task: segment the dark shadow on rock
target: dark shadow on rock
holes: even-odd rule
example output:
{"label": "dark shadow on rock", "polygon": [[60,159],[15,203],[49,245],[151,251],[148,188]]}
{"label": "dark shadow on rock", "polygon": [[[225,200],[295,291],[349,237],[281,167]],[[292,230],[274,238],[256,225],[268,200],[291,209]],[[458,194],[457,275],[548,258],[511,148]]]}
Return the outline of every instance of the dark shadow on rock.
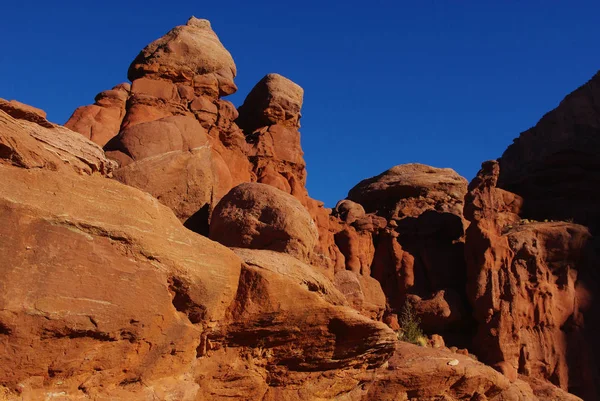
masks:
{"label": "dark shadow on rock", "polygon": [[191,216],[184,222],[184,226],[190,230],[195,232],[206,237],[210,236],[209,235],[209,218],[210,214],[209,209],[210,204],[206,204]]}

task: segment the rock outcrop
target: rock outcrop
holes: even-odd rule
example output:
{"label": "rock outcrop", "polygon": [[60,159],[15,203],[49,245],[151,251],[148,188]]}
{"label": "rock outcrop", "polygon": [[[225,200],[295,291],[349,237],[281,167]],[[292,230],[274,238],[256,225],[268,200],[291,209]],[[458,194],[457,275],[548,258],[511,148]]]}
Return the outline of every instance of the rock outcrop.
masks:
{"label": "rock outcrop", "polygon": [[110,158],[118,161],[120,168],[115,171],[115,178],[124,183],[147,191],[173,210],[177,216],[187,227],[206,235],[210,213],[221,197],[237,184],[254,180],[252,166],[247,157],[247,144],[243,133],[233,121],[239,116],[234,106],[221,97],[236,92],[234,80],[236,69],[232,58],[212,30],[209,22],[192,17],[186,24],[175,28],[143,49],[130,66],[128,76],[132,83],[119,85],[98,95],[94,105],[78,108],[66,125],[103,146]]}
{"label": "rock outcrop", "polygon": [[66,127],[82,134],[87,138],[101,146],[103,146],[115,136],[119,133],[121,125],[126,113],[126,103],[129,97],[131,86],[129,83],[122,83],[109,90],[100,93],[96,96],[94,105],[82,106],[75,110],[73,114],[65,124]]}
{"label": "rock outcrop", "polygon": [[537,222],[521,219],[518,214],[523,203],[519,196],[496,187],[500,170],[497,161],[483,163],[482,169],[470,185],[464,215],[471,221],[466,238],[466,256],[468,267],[468,293],[478,325],[478,331],[474,339],[473,350],[484,361],[513,378],[519,374],[548,381],[566,390],[572,391],[589,399],[596,399],[596,384],[590,380],[597,368],[595,362],[589,356],[597,352],[597,348],[585,333],[586,320],[597,321],[590,300],[590,288],[582,278],[598,262],[589,249],[591,237],[587,227],[565,222]]}
{"label": "rock outcrop", "polygon": [[600,147],[600,71],[588,82],[564,98],[557,108],[548,113],[531,129],[522,133],[506,150],[499,160],[501,168],[498,186],[522,196],[525,200],[522,213],[524,218],[540,220],[549,219],[574,221],[588,226],[594,231],[600,227],[600,212],[597,205],[600,200],[600,160],[598,156]]}
{"label": "rock outcrop", "polygon": [[[228,249],[185,229],[171,212],[148,194],[96,174],[88,176],[66,170],[52,171],[45,168],[27,169],[2,165],[0,169],[3,184],[0,189],[1,224],[0,233],[2,288],[0,299],[0,384],[28,399],[45,399],[52,391],[74,399],[103,397],[111,399],[147,399],[133,397],[130,385],[184,375],[194,362],[201,335],[207,325],[223,318],[237,291],[242,262]],[[174,394],[193,384],[183,378],[180,382],[163,383]]]}
{"label": "rock outcrop", "polygon": [[218,203],[212,215],[210,226],[210,238],[227,246],[271,250],[290,254],[301,260],[309,261],[312,252],[318,240],[318,234],[315,224],[308,212],[296,198],[272,186],[258,183],[245,183],[235,187]]}
{"label": "rock outcrop", "polygon": [[376,176],[362,181],[350,190],[348,194],[349,199],[362,205],[367,212],[376,212],[380,216],[388,218],[417,217],[427,210],[434,210],[438,212],[449,213],[460,216],[462,212],[463,199],[466,192],[467,181],[451,169],[440,169],[415,163],[396,166]]}
{"label": "rock outcrop", "polygon": [[[236,64],[206,20],[192,18],[145,47],[129,66],[128,82],[98,95],[94,104],[77,109],[64,128],[48,122],[43,111],[16,101],[0,101],[0,273],[0,398],[12,399],[117,400],[399,400],[573,400],[598,398],[600,348],[594,336],[600,327],[596,292],[600,291],[595,267],[599,260],[596,207],[598,106],[598,74],[510,146],[499,162],[486,162],[471,184],[452,170],[416,164],[399,165],[357,184],[332,210],[310,197],[306,188],[306,168],[299,134],[304,89],[279,74],[267,74],[249,93],[239,111],[223,97],[235,93]],[[397,341],[402,322],[397,316],[410,303],[428,338],[418,337],[427,348]]]}
{"label": "rock outcrop", "polygon": [[48,122],[45,118],[45,113],[30,106],[23,107],[19,102],[5,102],[0,99],[0,164],[7,164],[29,169],[42,168],[59,171],[72,171],[84,174],[91,174],[96,173],[107,176],[111,175],[116,165],[113,161],[107,159],[100,147],[86,140],[81,135],[66,128]]}
{"label": "rock outcrop", "polygon": [[[419,164],[408,164],[393,167],[379,175],[362,181],[349,191],[348,199],[338,204],[336,213],[350,223],[348,227],[336,234],[339,248],[346,257],[346,265],[367,265],[369,274],[380,282],[386,295],[389,313],[398,314],[406,302],[410,302],[420,318],[425,329],[431,333],[443,333],[452,343],[468,346],[467,333],[470,325],[469,308],[464,292],[466,273],[463,254],[465,222],[462,213],[463,199],[467,189],[467,181],[451,169],[440,169]],[[371,218],[371,224],[365,224],[365,217]],[[357,257],[360,262],[353,262]]]}

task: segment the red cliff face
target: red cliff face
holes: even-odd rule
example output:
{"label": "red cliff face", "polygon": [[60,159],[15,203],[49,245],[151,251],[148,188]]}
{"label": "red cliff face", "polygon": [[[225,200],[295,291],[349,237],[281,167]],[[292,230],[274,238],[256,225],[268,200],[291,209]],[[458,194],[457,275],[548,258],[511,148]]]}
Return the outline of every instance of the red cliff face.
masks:
{"label": "red cliff face", "polygon": [[598,188],[600,183],[600,160],[597,155],[600,149],[600,73],[597,73],[591,80],[564,98],[556,109],[549,112],[531,129],[522,133],[507,149],[499,160],[501,168],[498,186],[522,196],[525,200],[523,207],[524,217],[540,220],[548,219],[571,220],[588,226],[594,230],[599,229],[600,213],[596,205],[600,199]]}
{"label": "red cliff face", "polygon": [[589,230],[583,226],[566,222],[539,222],[521,219],[518,214],[524,202],[522,198],[497,187],[500,170],[497,162],[486,162],[470,186],[464,214],[471,221],[466,238],[466,258],[468,266],[468,295],[473,306],[478,329],[472,348],[483,361],[494,366],[510,377],[519,374],[546,380],[566,390],[573,391],[587,399],[596,399],[595,384],[592,378],[596,369],[590,356],[597,352],[593,342],[586,341],[594,322],[589,283],[585,279],[588,271],[599,262],[591,247],[592,240]]}
{"label": "red cliff face", "polygon": [[[129,83],[98,94],[93,105],[78,108],[64,128],[47,121],[43,111],[17,102],[0,100],[0,276],[0,399],[123,400],[450,400],[561,400],[598,399],[598,350],[593,336],[598,326],[594,192],[597,77],[578,90],[510,147],[499,162],[486,162],[471,184],[454,171],[417,164],[399,165],[357,184],[332,210],[309,196],[299,131],[304,89],[285,77],[269,73],[251,90],[239,111],[223,97],[235,92],[236,65],[207,21],[193,18],[143,48],[128,70]],[[426,348],[398,341],[398,316],[406,303],[411,304],[428,338],[421,338]],[[565,216],[573,217],[578,224],[556,220]]]}

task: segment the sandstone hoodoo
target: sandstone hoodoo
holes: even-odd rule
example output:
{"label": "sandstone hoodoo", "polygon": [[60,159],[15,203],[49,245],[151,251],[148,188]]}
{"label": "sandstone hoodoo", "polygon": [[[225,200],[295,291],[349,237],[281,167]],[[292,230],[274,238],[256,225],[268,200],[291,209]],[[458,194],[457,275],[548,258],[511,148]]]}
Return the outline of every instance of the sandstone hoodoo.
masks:
{"label": "sandstone hoodoo", "polygon": [[[599,399],[600,360],[597,265],[600,261],[596,204],[599,75],[581,87],[508,148],[499,161],[487,161],[470,184],[453,170],[417,164],[399,165],[358,183],[332,210],[309,196],[299,130],[304,91],[298,84],[278,74],[266,74],[249,93],[239,109],[223,98],[235,92],[236,64],[207,21],[192,17],[145,47],[130,64],[127,82],[96,95],[94,104],[78,108],[64,127],[49,122],[41,109],[0,98],[0,339],[0,399],[15,400],[305,400],[518,401]],[[409,325],[418,325],[414,338],[409,335]]]}

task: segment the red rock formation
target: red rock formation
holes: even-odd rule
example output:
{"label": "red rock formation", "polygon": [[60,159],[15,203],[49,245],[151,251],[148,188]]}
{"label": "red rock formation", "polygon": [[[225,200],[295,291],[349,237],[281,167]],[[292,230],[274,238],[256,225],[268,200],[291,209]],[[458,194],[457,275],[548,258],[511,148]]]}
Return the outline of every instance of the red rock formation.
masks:
{"label": "red rock formation", "polygon": [[[542,220],[564,220],[579,223],[588,227],[594,236],[588,240],[585,246],[585,254],[600,254],[600,247],[597,235],[600,219],[597,205],[600,198],[598,188],[600,181],[598,154],[600,150],[600,110],[598,106],[600,95],[600,73],[596,73],[591,80],[564,98],[556,108],[548,113],[532,128],[522,133],[498,160],[501,166],[497,186],[523,196],[522,218]],[[565,309],[542,318],[558,323],[571,309],[570,304],[577,300],[573,308],[575,312],[568,319],[562,330],[568,340],[567,344],[546,346],[552,351],[557,346],[562,368],[553,382],[568,383],[569,389],[587,399],[600,399],[600,367],[596,361],[600,359],[600,347],[596,346],[595,334],[600,330],[599,305],[593,296],[586,297],[578,288],[586,288],[588,293],[595,294],[600,290],[600,281],[594,271],[598,260],[589,256],[587,261],[571,264],[570,269],[575,269],[577,274],[575,282],[576,296],[566,296],[566,300],[556,302],[557,292],[552,291],[554,303]],[[567,240],[577,230],[567,225],[561,230],[555,228],[553,232],[531,233],[533,240],[521,233],[512,241],[518,246],[523,246],[528,252],[531,248],[531,241],[549,240],[562,246],[573,245],[572,249],[565,249],[557,253],[565,259],[564,263],[573,259],[581,252],[581,244],[574,244]],[[536,255],[537,265],[555,269],[557,260],[539,260],[544,251]],[[536,349],[529,352],[534,359],[536,354],[542,354],[548,360],[547,351]],[[564,268],[552,274],[564,273]],[[564,359],[568,368],[568,379]]]}
{"label": "red rock formation", "polygon": [[126,102],[129,96],[130,88],[130,83],[122,83],[110,90],[104,91],[98,94],[95,99],[95,104],[81,107],[75,110],[73,114],[65,124],[66,127],[82,134],[89,139],[101,146],[103,146],[111,139],[119,133],[122,122],[126,112]]}
{"label": "red rock formation", "polygon": [[245,183],[237,186],[228,193],[217,205],[211,217],[210,230],[210,238],[227,246],[260,249],[266,249],[290,254],[301,260],[309,261],[312,252],[318,240],[317,228],[308,212],[296,198],[269,185],[257,183]]}
{"label": "red rock formation", "polygon": [[[113,174],[119,181],[147,191],[173,210],[188,228],[207,236],[210,217],[218,201],[232,188],[240,183],[256,181],[275,187],[296,197],[309,212],[317,227],[319,241],[303,254],[309,255],[311,264],[325,272],[332,280],[336,270],[356,270],[359,259],[358,277],[341,280],[361,283],[358,295],[353,295],[355,306],[369,315],[381,316],[383,310],[381,289],[369,277],[370,256],[358,256],[364,247],[374,250],[369,232],[342,226],[321,203],[310,198],[305,187],[306,169],[300,142],[299,123],[304,91],[297,84],[277,74],[268,74],[252,90],[238,112],[232,104],[220,98],[234,92],[235,63],[210,27],[208,21],[191,18],[185,26],[177,27],[145,48],[130,66],[129,77],[132,82],[118,128],[110,131],[115,135],[106,145],[107,155],[119,162],[120,168]],[[348,267],[337,245],[348,241],[347,252]],[[89,137],[90,126],[83,123],[74,127]],[[87,106],[94,114],[99,107],[115,106],[110,104]],[[356,248],[352,239],[343,237],[363,238],[362,245]],[[113,126],[102,121],[93,121],[103,127]]]}
{"label": "red rock formation", "polygon": [[303,89],[292,81],[277,74],[268,74],[253,88],[239,109],[239,116],[236,122],[244,130],[247,140],[251,146],[249,154],[258,182],[265,183],[276,187],[295,196],[306,206],[308,201],[308,195],[305,188],[306,178],[306,169],[300,142],[299,123],[303,97]]}
{"label": "red rock formation", "polygon": [[94,150],[97,146],[65,129],[49,129],[63,153],[60,158],[44,142],[46,153],[31,147],[30,125],[0,121],[0,132],[4,135],[18,129],[12,137],[19,156],[35,151],[37,165],[26,163],[20,168],[10,165],[0,165],[0,174],[3,184],[0,188],[0,236],[2,287],[0,298],[0,384],[8,392],[7,399],[44,399],[56,393],[64,394],[63,399],[78,399],[82,397],[116,399],[146,399],[129,384],[161,382],[163,390],[175,394],[194,384],[188,380],[164,382],[164,378],[175,377],[190,371],[205,323],[222,319],[237,290],[242,261],[226,248],[184,229],[171,212],[146,193],[93,173],[73,163],[74,158],[83,164],[80,154],[83,144]]}
{"label": "red rock formation", "polygon": [[191,229],[207,235],[209,213],[222,196],[237,184],[253,180],[252,167],[246,155],[247,146],[243,132],[232,122],[239,116],[234,106],[220,97],[236,92],[233,81],[236,71],[233,59],[212,30],[208,21],[191,18],[186,25],[177,27],[143,49],[130,66],[128,76],[133,84],[123,84],[96,96],[96,104],[78,109],[66,125],[105,147],[108,156],[118,161],[121,167],[114,173],[117,180],[149,192],[172,210]]}
{"label": "red rock formation", "polygon": [[33,122],[44,127],[51,128],[55,126],[46,120],[46,113],[42,110],[15,100],[7,101],[4,99],[0,98],[0,110],[2,110],[13,118]]}
{"label": "red rock formation", "polygon": [[[512,145],[502,157],[500,179],[497,164],[488,163],[470,186],[465,214],[471,222],[465,243],[463,209],[466,181],[453,171],[415,164],[398,166],[360,183],[332,210],[308,196],[299,128],[303,89],[280,74],[267,74],[251,91],[239,111],[222,97],[235,92],[236,65],[206,20],[191,19],[144,48],[128,68],[131,85],[122,84],[97,96],[95,104],[77,109],[66,125],[99,144],[119,163],[118,169],[98,147],[67,129],[47,122],[44,112],[15,101],[0,103],[0,171],[5,187],[0,189],[0,247],[5,256],[0,311],[0,368],[0,396],[43,399],[60,390],[66,399],[95,398],[99,399],[382,400],[498,400],[575,399],[550,383],[592,399],[597,398],[598,350],[591,335],[598,325],[593,250],[595,240],[585,227],[568,223],[528,223],[521,217],[572,217],[595,228],[595,161],[598,76],[577,91]],[[406,301],[412,303],[426,331],[445,335],[431,340],[439,349],[433,350],[395,343],[395,334],[377,319],[399,329],[395,315]],[[215,243],[181,229],[173,215],[145,193],[98,176],[112,176],[123,183],[149,192],[191,229],[208,236],[236,249],[236,255]],[[504,375],[443,347],[444,340],[450,345],[468,346]]]}
{"label": "red rock formation", "polygon": [[468,267],[468,293],[478,325],[478,332],[474,341],[474,350],[483,361],[494,366],[509,377],[516,378],[517,373],[539,379],[547,380],[562,388],[582,395],[587,399],[596,399],[595,384],[591,380],[596,365],[588,356],[595,347],[582,341],[585,337],[585,317],[590,308],[588,288],[580,278],[581,272],[590,268],[585,265],[591,262],[587,253],[590,236],[588,229],[580,225],[563,222],[534,222],[522,219],[517,215],[523,202],[520,197],[496,187],[499,174],[498,162],[486,162],[470,186],[464,214],[472,222],[467,231],[466,252]]}
{"label": "red rock formation", "polygon": [[[29,169],[42,168],[58,171],[73,171],[85,174],[97,173],[110,176],[116,164],[106,158],[101,148],[66,128],[48,122],[35,108],[23,107],[13,101],[9,104],[0,102],[0,164],[7,164]],[[4,110],[8,111],[11,115],[4,112]],[[17,116],[18,120],[10,115]]]}
{"label": "red rock formation", "polygon": [[597,205],[600,200],[600,173],[600,160],[598,156],[600,149],[600,73],[597,73],[591,80],[567,96],[561,102],[558,107],[548,113],[531,129],[522,133],[506,150],[499,161],[502,168],[498,182],[498,186],[522,196],[525,200],[523,211],[523,217],[541,220],[547,219],[570,220],[586,225],[595,230],[599,227],[600,213]]}
{"label": "red rock formation", "polygon": [[[465,326],[469,326],[468,306],[464,292],[465,272],[462,237],[464,224],[462,214],[463,197],[466,192],[467,181],[450,169],[439,169],[418,164],[399,165],[377,176],[362,181],[349,191],[348,199],[361,204],[370,216],[376,216],[383,221],[374,229],[366,225],[359,209],[345,201],[337,213],[355,221],[351,225],[363,229],[377,246],[374,252],[363,245],[360,251],[344,252],[345,248],[359,248],[361,243],[359,235],[338,245],[345,255],[359,254],[368,261],[371,275],[381,283],[392,313],[398,313],[407,300],[413,303],[425,329],[430,333],[440,332],[449,337],[452,342],[464,345],[469,344]],[[350,237],[347,229],[336,236]],[[353,246],[343,246],[349,242]]]}
{"label": "red rock formation", "polygon": [[379,215],[391,219],[399,219],[405,217],[419,217],[424,211],[433,210],[443,213],[450,213],[458,216],[462,215],[463,200],[466,190],[467,181],[451,169],[440,169],[416,163],[396,166],[376,176],[362,181],[349,191],[347,198],[362,205],[367,212],[375,212]]}
{"label": "red rock formation", "polygon": [[[184,229],[172,212],[146,193],[84,169],[72,170],[84,144],[94,150],[97,146],[65,129],[40,127],[58,135],[55,144],[63,144],[60,160],[52,150],[43,152],[30,132],[32,123],[0,116],[0,132],[14,151],[2,153],[0,199],[0,240],[2,284],[0,299],[0,392],[8,399],[44,399],[58,393],[67,401],[84,398],[143,400],[154,397],[173,397],[184,400],[211,398],[215,387],[233,389],[230,374],[221,377],[216,364],[245,362],[244,381],[259,380],[257,385],[264,390],[288,384],[287,373],[307,376],[306,371],[358,370],[379,366],[392,354],[396,335],[383,324],[370,320],[347,306],[346,299],[329,280],[309,266],[289,256],[267,251],[237,250],[244,262],[225,247]],[[251,391],[243,391],[238,399],[251,399]],[[36,165],[29,161],[27,152],[34,152]],[[307,211],[292,197],[309,220]],[[78,141],[67,142],[74,135]]]}

